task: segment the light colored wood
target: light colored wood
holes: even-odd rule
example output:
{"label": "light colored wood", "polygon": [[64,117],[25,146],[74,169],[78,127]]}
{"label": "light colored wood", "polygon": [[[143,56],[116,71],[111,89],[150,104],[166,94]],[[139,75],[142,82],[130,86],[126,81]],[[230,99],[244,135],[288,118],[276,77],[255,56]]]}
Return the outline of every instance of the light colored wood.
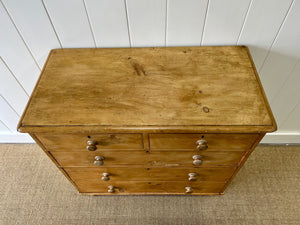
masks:
{"label": "light colored wood", "polygon": [[267,101],[248,48],[241,46],[236,47],[190,47],[168,48],[112,49],[69,49],[52,51],[44,68],[34,92],[20,121],[18,129],[23,132],[29,131],[49,156],[80,192],[92,195],[167,194],[188,195],[221,194],[266,132],[276,130],[276,124]]}
{"label": "light colored wood", "polygon": [[59,163],[56,160],[53,156],[49,151],[47,151],[45,147],[35,135],[31,133],[30,135],[37,144],[42,148],[45,153],[51,160],[56,166],[63,174],[71,183],[76,189],[78,189],[77,185],[75,183],[64,169],[65,168],[60,167]]}
{"label": "light colored wood", "polygon": [[196,150],[197,144],[195,143],[199,140],[203,139],[207,141],[208,149],[203,151],[208,151],[213,150],[211,151],[220,150],[222,151],[227,150],[231,151],[234,150],[239,150],[243,151],[246,149],[250,149],[253,143],[257,138],[259,134],[208,134],[201,133],[197,134],[150,134],[150,146],[151,150],[158,150],[160,151],[166,149],[166,150],[170,149],[191,150]]}
{"label": "light colored wood", "polygon": [[88,146],[87,142],[92,140],[96,142],[97,152],[102,150],[109,149],[109,151],[113,150],[128,149],[143,149],[142,134],[41,134],[36,134],[36,135],[49,151],[87,151],[86,147]]}
{"label": "light colored wood", "polygon": [[246,152],[242,158],[239,164],[239,165],[232,175],[230,179],[228,180],[223,188],[222,192],[221,193],[223,194],[225,190],[237,174],[244,164],[248,158],[255,148],[259,143],[265,135],[265,133],[262,133],[255,141],[252,146],[250,151]]}
{"label": "light colored wood", "polygon": [[147,153],[141,150],[140,151],[128,150],[121,150],[118,152],[102,151],[96,152],[98,151],[90,152],[89,151],[83,152],[61,152],[63,151],[51,152],[51,153],[56,159],[62,167],[98,167],[94,165],[95,157],[98,156],[102,156],[105,158],[103,167],[126,167],[130,166],[141,167],[193,167],[193,155],[201,155],[203,163],[199,167],[229,166],[236,166],[240,161],[245,152],[237,151],[229,152],[231,151],[221,152],[222,151],[214,152],[200,152],[192,151],[188,152],[178,151],[170,151],[158,152],[158,151]]}
{"label": "light colored wood", "polygon": [[[113,49],[74,49],[54,50],[51,55],[25,115],[21,122],[20,131],[25,130],[28,126],[32,130],[41,126],[91,126],[133,126],[137,127],[146,126],[197,126],[204,128],[217,125],[222,126],[262,126],[269,130],[274,130],[275,124],[267,107],[260,87],[257,83],[257,77],[253,76],[255,72],[246,47],[203,47],[165,48]],[[97,87],[93,84],[103,84]]]}
{"label": "light colored wood", "polygon": [[[103,184],[101,180],[90,179],[86,177],[81,178],[83,179],[74,180],[78,186],[79,192],[83,192],[88,193],[88,192],[95,193],[99,192],[99,195],[107,194],[111,195],[126,194],[130,194],[134,193],[136,194],[151,195],[152,193],[161,194],[167,194],[174,193],[184,195],[191,195],[185,193],[185,187],[189,186],[193,187],[193,194],[214,193],[219,193],[222,189],[225,183],[221,182],[201,182],[196,183],[190,182],[177,182],[155,181],[150,182],[138,181],[129,181],[121,182],[123,181],[113,182],[107,182],[107,184]],[[113,185],[115,188],[115,193],[108,193],[108,186]]]}
{"label": "light colored wood", "polygon": [[[100,181],[105,185],[111,181],[113,182],[122,181],[188,181],[189,173],[197,173],[195,181],[191,182],[207,181],[224,182],[228,180],[232,175],[235,170],[235,167],[204,168],[136,168],[110,167],[108,168],[104,167],[94,168],[86,167],[82,168],[76,167],[64,167],[64,170],[69,174],[71,178],[75,180],[88,178]],[[110,173],[109,181],[105,181],[101,180],[102,174],[104,173]]]}

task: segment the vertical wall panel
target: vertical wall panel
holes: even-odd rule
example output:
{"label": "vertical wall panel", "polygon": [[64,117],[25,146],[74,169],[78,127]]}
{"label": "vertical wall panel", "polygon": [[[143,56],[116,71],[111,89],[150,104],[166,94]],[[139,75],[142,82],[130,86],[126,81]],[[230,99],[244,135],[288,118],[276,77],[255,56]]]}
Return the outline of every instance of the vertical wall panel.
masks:
{"label": "vertical wall panel", "polygon": [[[284,120],[286,120],[289,114],[295,107],[300,101],[300,60],[299,60],[291,75],[285,83],[284,85],[275,96],[275,97],[271,103],[271,106],[275,113],[277,123],[279,128],[280,128]],[[300,125],[300,116],[299,114],[299,118],[296,118],[298,119]]]}
{"label": "vertical wall panel", "polygon": [[11,132],[4,124],[0,119],[0,133],[10,133]]}
{"label": "vertical wall panel", "polygon": [[165,31],[166,9],[166,0],[127,0],[127,5],[129,24],[132,45],[133,47],[142,46],[165,46]]}
{"label": "vertical wall panel", "polygon": [[245,45],[249,45],[251,53],[257,69],[261,69],[260,68],[268,53],[268,51],[272,44],[289,8],[291,4],[292,0],[287,0],[283,1],[279,0],[253,0],[242,31],[238,44]]}
{"label": "vertical wall panel", "polygon": [[46,60],[48,54],[51,49],[56,48],[60,48],[60,46],[56,36],[44,8],[41,0],[28,0],[24,1],[14,0],[1,0],[4,4],[21,34],[39,65],[41,69],[42,68]]}
{"label": "vertical wall panel", "polygon": [[175,46],[179,45],[184,46],[196,46],[201,44],[201,40],[207,7],[208,0],[188,0],[184,1],[178,0],[168,0],[167,11],[168,12],[167,19],[167,46]]}
{"label": "vertical wall panel", "polygon": [[0,4],[0,57],[5,61],[16,77],[28,93],[30,94],[35,84],[37,79],[40,72],[37,66],[30,53],[27,49],[25,45],[14,26],[6,12],[1,3]]}
{"label": "vertical wall panel", "polygon": [[247,10],[249,6],[250,0],[226,0],[228,1],[220,0],[209,0],[208,10],[202,43],[204,45],[223,45],[236,44],[241,30],[243,25]]}
{"label": "vertical wall panel", "polygon": [[96,45],[98,47],[129,47],[129,36],[127,22],[125,3],[124,0],[113,0],[115,1],[107,0],[85,0],[86,2],[87,10],[90,17],[90,21],[92,26],[95,37]]}
{"label": "vertical wall panel", "polygon": [[64,48],[81,47],[95,47],[93,38],[85,8],[83,0],[44,0],[45,5],[53,23],[59,38]]}
{"label": "vertical wall panel", "polygon": [[282,125],[280,128],[280,131],[285,132],[299,132],[300,122],[300,101],[296,106],[294,110],[293,110],[288,118]]}
{"label": "vertical wall panel", "polygon": [[293,70],[297,62],[300,58],[300,30],[299,23],[294,21],[300,21],[300,1],[295,1],[291,8],[281,29],[272,47],[271,51],[264,64],[262,68],[260,73],[261,79],[267,94],[269,100],[273,101],[275,94],[279,91],[286,80]]}
{"label": "vertical wall panel", "polygon": [[5,65],[1,58],[0,59],[0,84],[1,82],[0,89],[0,94],[6,99],[19,115],[21,115],[25,107],[28,100],[28,97],[24,91]]}
{"label": "vertical wall panel", "polygon": [[19,117],[15,112],[7,103],[0,94],[0,119],[12,132],[16,131],[18,122],[19,121]]}

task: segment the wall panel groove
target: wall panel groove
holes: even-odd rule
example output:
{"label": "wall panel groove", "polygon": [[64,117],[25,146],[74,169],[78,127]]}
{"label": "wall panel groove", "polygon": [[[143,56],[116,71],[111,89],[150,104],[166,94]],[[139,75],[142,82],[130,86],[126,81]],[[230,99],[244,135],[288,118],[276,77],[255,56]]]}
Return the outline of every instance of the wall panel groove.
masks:
{"label": "wall panel groove", "polygon": [[41,70],[41,69],[36,59],[32,53],[32,52],[29,47],[25,40],[24,39],[15,22],[11,16],[9,12],[4,4],[2,0],[0,0],[1,3],[3,7],[11,21],[16,30],[19,35],[19,36],[22,40],[27,49],[35,63],[39,70]]}
{"label": "wall panel groove", "polygon": [[275,42],[276,42],[276,40],[281,31],[284,24],[288,16],[293,5],[295,0],[292,0],[284,17],[281,24],[280,25],[277,32],[276,33],[272,42],[265,57],[264,57],[263,61],[259,67],[258,70],[260,73],[261,71],[264,66],[266,61],[270,54]]}
{"label": "wall panel groove", "polygon": [[248,45],[280,130],[275,135],[269,135],[265,140],[273,142],[300,142],[300,48],[300,0],[185,0],[112,0],[29,0],[25,1],[15,0],[0,0],[0,142],[13,140],[20,141],[33,141],[27,136],[17,134],[15,130],[18,120],[31,93],[50,50],[56,48],[76,48],[97,47],[101,48],[130,47],[183,46],[222,45]]}

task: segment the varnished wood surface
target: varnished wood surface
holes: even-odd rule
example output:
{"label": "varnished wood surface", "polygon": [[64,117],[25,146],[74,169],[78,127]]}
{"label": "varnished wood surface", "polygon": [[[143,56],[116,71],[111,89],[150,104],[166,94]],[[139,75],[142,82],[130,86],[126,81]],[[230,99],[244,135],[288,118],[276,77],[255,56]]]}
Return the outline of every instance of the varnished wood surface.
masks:
{"label": "varnished wood surface", "polygon": [[56,134],[45,134],[41,133],[36,135],[44,145],[49,151],[87,151],[86,147],[89,140],[93,140],[97,142],[96,147],[97,145],[97,152],[103,150],[107,149],[111,150],[130,149],[143,149],[143,140],[142,134],[77,134],[62,134],[64,133]]}
{"label": "varnished wood surface", "polygon": [[217,150],[224,150],[228,149],[231,151],[234,149],[243,151],[246,149],[250,149],[255,140],[258,138],[258,134],[210,134],[201,133],[197,134],[149,134],[150,140],[150,147],[152,150],[156,149],[160,151],[163,149],[181,149],[181,150],[185,149],[190,150],[190,149],[195,150],[197,145],[195,141],[203,139],[207,141],[208,148],[204,151]]}
{"label": "varnished wood surface", "polygon": [[[84,177],[81,179],[75,180],[76,183],[80,192],[91,193],[107,194],[111,195],[126,194],[153,194],[151,193],[167,194],[171,193],[191,195],[190,193],[188,194],[184,192],[186,191],[185,187],[191,186],[194,191],[192,194],[211,193],[220,193],[225,183],[221,182],[199,182],[195,183],[191,182],[179,182],[157,181],[148,182],[142,181],[128,181],[124,182],[120,181],[116,182],[108,182],[104,184],[99,180],[95,179],[91,179]],[[108,186],[113,185],[115,188],[115,193],[108,193]]]}
{"label": "varnished wood surface", "polygon": [[[127,168],[109,167],[111,168],[104,167],[94,168],[86,167],[82,168],[74,167],[64,167],[64,170],[68,173],[71,178],[75,180],[86,179],[94,179],[99,181],[103,183],[104,185],[110,182],[125,181],[188,181],[189,173],[197,173],[196,180],[191,182],[192,183],[202,181],[209,181],[224,182],[228,180],[232,175],[236,168],[237,167],[204,168],[167,168]],[[105,181],[101,180],[103,173],[109,173],[110,181]]]}
{"label": "varnished wood surface", "polygon": [[42,126],[59,126],[63,127],[74,126],[84,126],[86,130],[90,126],[133,126],[137,127],[148,126],[208,126],[263,126],[265,130],[272,131],[277,127],[267,106],[252,63],[249,57],[247,48],[240,46],[226,47],[195,47],[119,49],[65,49],[52,51],[46,66],[19,125],[20,131],[39,129]]}
{"label": "varnished wood surface", "polygon": [[228,151],[224,152],[220,151],[212,152],[197,152],[193,151],[189,152],[183,151],[168,151],[160,152],[156,151],[154,152],[146,153],[142,151],[135,151],[133,150],[129,151],[125,151],[113,152],[106,151],[100,152],[63,152],[59,151],[51,153],[59,163],[63,167],[99,167],[94,165],[94,161],[95,156],[102,156],[105,158],[103,167],[134,167],[132,166],[141,167],[193,167],[193,161],[192,157],[195,155],[202,155],[203,164],[198,167],[213,166],[233,166],[237,165],[240,161],[245,152],[237,151]]}

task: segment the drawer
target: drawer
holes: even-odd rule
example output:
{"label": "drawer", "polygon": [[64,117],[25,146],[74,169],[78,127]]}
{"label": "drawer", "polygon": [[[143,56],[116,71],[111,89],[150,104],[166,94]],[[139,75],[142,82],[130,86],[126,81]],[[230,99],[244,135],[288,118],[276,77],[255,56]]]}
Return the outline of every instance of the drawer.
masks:
{"label": "drawer", "polygon": [[206,181],[226,182],[232,175],[237,167],[213,168],[186,168],[182,169],[176,168],[121,168],[117,167],[105,168],[73,167],[65,167],[64,169],[70,176],[74,180],[81,180],[86,178],[98,180],[101,183],[105,184],[109,182],[124,181],[189,181],[189,180],[193,182]]}
{"label": "drawer", "polygon": [[[114,195],[123,194],[188,194],[186,195],[195,194],[217,194],[221,192],[225,184],[226,183],[220,182],[200,182],[196,183],[190,182],[178,182],[156,181],[151,182],[137,181],[130,181],[108,182],[104,184],[98,179],[90,179],[82,176],[82,179],[78,179],[74,180],[78,188],[79,192],[84,193],[94,193]],[[190,189],[193,193],[186,193],[186,187],[191,187]],[[114,191],[114,193],[109,193],[108,191],[109,189]],[[108,186],[112,186],[111,188]]]}
{"label": "drawer", "polygon": [[95,145],[98,150],[103,150],[107,149],[111,150],[118,149],[143,149],[142,134],[41,134],[43,133],[37,134],[38,138],[46,148],[50,151],[87,151],[87,141],[95,141]]}
{"label": "drawer", "polygon": [[[194,166],[193,163],[194,159],[192,157],[197,154],[200,154],[197,152],[171,151],[157,152],[159,151],[154,152],[146,153],[142,151],[133,151],[135,150],[125,151],[126,150],[118,152],[107,152],[109,151],[100,152],[50,152],[59,163],[63,167],[98,167],[93,163],[99,164],[99,160],[95,160],[95,156],[100,156],[104,157],[103,164],[101,167],[105,166],[106,167],[134,166],[141,167],[189,167]],[[211,151],[209,152],[201,152],[201,159],[203,163],[199,167],[212,166],[233,166],[238,164],[245,152],[237,151],[228,152],[214,151],[216,152]]]}
{"label": "drawer", "polygon": [[197,146],[196,141],[203,139],[207,141],[207,147],[208,145],[207,151],[212,150],[219,150],[223,151],[228,150],[245,150],[250,149],[253,144],[259,136],[258,134],[149,134],[150,138],[150,146],[151,150],[166,150],[170,149],[189,150],[195,150]]}

